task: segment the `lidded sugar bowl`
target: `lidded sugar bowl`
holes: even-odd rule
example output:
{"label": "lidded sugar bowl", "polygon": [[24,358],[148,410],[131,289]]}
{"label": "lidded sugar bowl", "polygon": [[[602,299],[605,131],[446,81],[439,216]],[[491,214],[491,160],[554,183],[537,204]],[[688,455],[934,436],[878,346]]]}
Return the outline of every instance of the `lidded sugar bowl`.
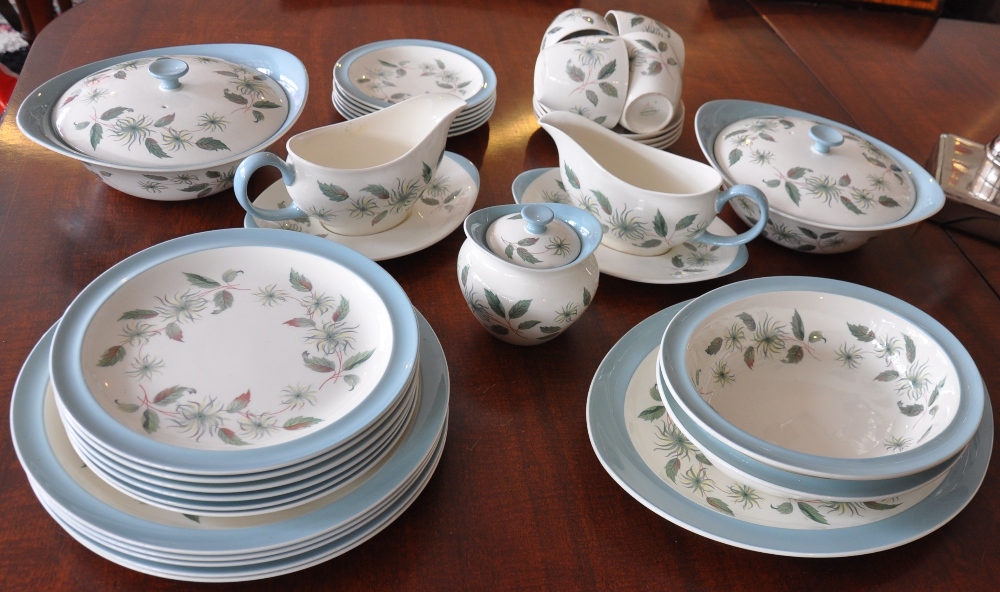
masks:
{"label": "lidded sugar bowl", "polygon": [[600,222],[590,213],[567,204],[512,204],[485,208],[469,214],[464,224],[467,239],[459,252],[457,269],[460,286],[471,312],[487,331],[502,341],[518,345],[538,345],[559,336],[589,308],[598,285],[599,271],[595,253],[603,234]]}

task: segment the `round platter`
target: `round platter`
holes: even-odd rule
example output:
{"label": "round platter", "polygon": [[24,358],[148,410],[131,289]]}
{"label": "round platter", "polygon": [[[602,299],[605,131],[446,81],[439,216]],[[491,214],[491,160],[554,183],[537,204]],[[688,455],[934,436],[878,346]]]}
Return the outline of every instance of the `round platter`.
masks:
{"label": "round platter", "polygon": [[944,480],[931,494],[908,510],[875,522],[844,528],[822,529],[791,529],[748,523],[707,504],[698,504],[671,485],[666,474],[662,477],[652,471],[636,450],[628,431],[625,414],[625,399],[629,384],[640,364],[656,350],[667,324],[682,307],[682,303],[659,312],[638,324],[615,345],[601,363],[593,380],[587,401],[587,419],[591,442],[600,461],[615,481],[646,507],[679,526],[717,541],[747,549],[787,556],[828,557],[859,555],[895,547],[924,536],[945,524],[967,505],[978,489],[986,473],[993,441],[993,421],[988,397],[983,420],[975,437]]}

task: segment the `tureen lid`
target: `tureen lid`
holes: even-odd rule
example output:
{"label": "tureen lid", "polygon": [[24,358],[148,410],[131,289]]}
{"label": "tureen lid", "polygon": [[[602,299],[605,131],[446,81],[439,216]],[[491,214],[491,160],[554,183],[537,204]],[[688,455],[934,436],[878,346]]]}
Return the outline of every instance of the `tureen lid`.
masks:
{"label": "tureen lid", "polygon": [[486,234],[486,241],[491,251],[496,255],[521,267],[537,269],[547,269],[565,266],[576,260],[582,249],[581,239],[573,228],[563,220],[556,218],[549,207],[539,204],[531,204],[523,207],[520,212],[500,217],[491,224]]}
{"label": "tureen lid", "polygon": [[288,115],[289,107],[285,92],[273,79],[251,68],[213,57],[182,55],[130,60],[96,72],[77,82],[62,95],[53,114],[53,124],[61,138],[76,151],[117,164],[162,167],[197,165],[237,156],[262,144],[280,128]]}
{"label": "tureen lid", "polygon": [[760,116],[741,120],[729,125],[717,135],[714,149],[717,162],[727,176],[736,183],[747,183],[760,187],[773,209],[807,220],[850,227],[863,227],[893,222],[905,216],[914,207],[915,187],[906,170],[893,158],[873,143],[847,130],[797,117]]}

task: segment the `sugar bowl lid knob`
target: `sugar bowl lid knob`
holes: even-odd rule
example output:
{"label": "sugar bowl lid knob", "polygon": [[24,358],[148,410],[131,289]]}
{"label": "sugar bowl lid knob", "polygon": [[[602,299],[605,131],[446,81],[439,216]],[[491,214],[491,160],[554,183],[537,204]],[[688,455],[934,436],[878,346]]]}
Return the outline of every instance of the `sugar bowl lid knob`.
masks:
{"label": "sugar bowl lid knob", "polygon": [[543,204],[530,204],[523,207],[520,212],[502,217],[493,222],[487,232],[487,243],[491,251],[500,258],[518,266],[533,269],[548,269],[565,266],[573,262],[579,255],[582,249],[580,237],[574,229],[564,221],[555,217],[553,211]]}

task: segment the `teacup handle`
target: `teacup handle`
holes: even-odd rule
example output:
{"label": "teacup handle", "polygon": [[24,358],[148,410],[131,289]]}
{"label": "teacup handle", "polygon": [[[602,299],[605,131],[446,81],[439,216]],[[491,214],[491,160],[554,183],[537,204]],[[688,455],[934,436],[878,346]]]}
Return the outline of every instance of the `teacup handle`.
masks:
{"label": "teacup handle", "polygon": [[273,166],[281,172],[283,181],[286,186],[292,184],[295,179],[294,168],[276,155],[268,152],[260,152],[252,155],[243,160],[236,169],[234,181],[234,190],[239,203],[254,217],[265,220],[274,221],[303,218],[308,216],[294,202],[289,206],[275,210],[267,210],[259,208],[252,204],[247,192],[249,179],[256,170],[265,166]]}
{"label": "teacup handle", "polygon": [[761,215],[755,225],[743,233],[732,236],[719,236],[706,231],[694,238],[693,241],[712,245],[725,246],[736,246],[744,244],[760,235],[766,225],[769,215],[769,208],[767,200],[763,193],[755,187],[745,184],[736,185],[725,191],[720,192],[716,200],[716,213],[721,212],[726,203],[737,197],[746,197],[756,204]]}

